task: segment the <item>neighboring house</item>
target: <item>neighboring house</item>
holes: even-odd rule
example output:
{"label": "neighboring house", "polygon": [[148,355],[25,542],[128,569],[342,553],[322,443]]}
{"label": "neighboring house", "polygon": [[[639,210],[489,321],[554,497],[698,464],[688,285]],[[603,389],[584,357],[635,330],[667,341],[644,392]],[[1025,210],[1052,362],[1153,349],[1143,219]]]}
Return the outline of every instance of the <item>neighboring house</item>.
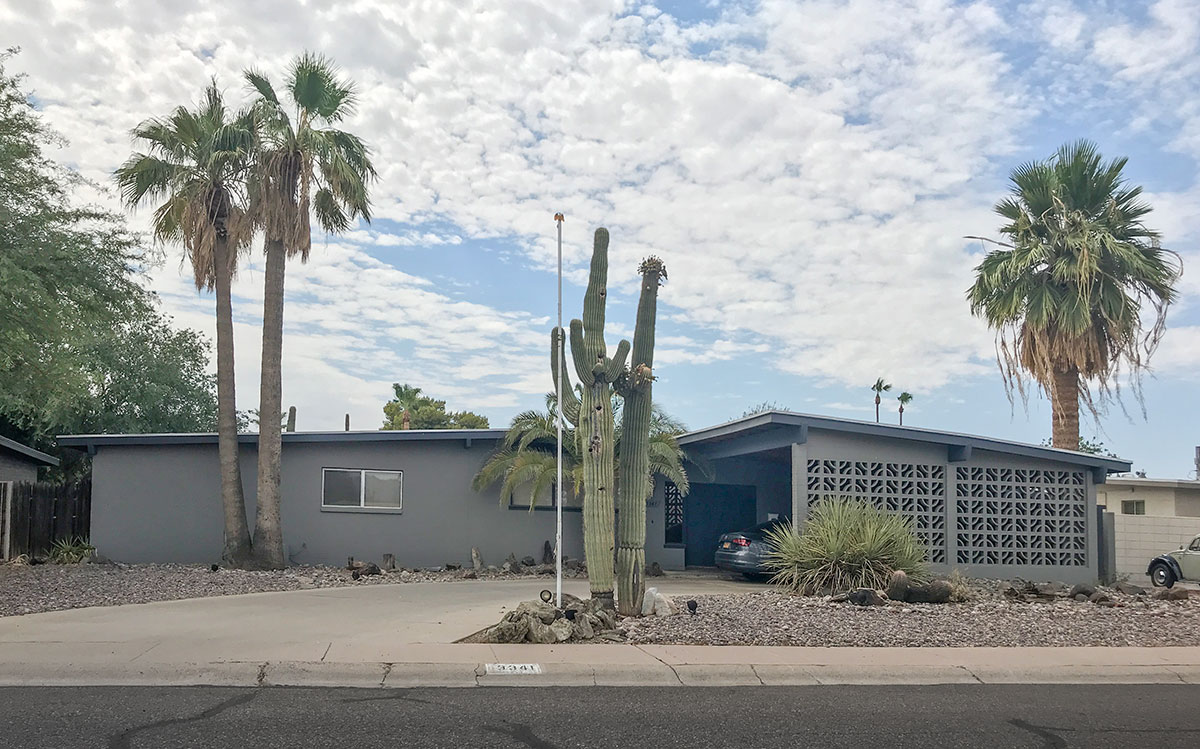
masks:
{"label": "neighboring house", "polygon": [[1200,533],[1200,481],[1122,477],[1111,477],[1098,492],[1097,502],[1114,514],[1116,573],[1134,576],[1145,576],[1150,559],[1178,548]]}
{"label": "neighboring house", "polygon": [[8,438],[0,436],[0,483],[11,482],[36,482],[39,468],[45,466],[59,466],[59,460],[51,456]]}
{"label": "neighboring house", "polygon": [[[953,433],[783,412],[767,412],[680,436],[680,443],[690,456],[691,493],[684,498],[669,482],[658,481],[647,509],[646,559],[671,569],[712,564],[717,535],[781,515],[804,519],[811,505],[827,497],[856,496],[911,518],[937,570],[956,568],[980,576],[1089,581],[1097,577],[1096,487],[1111,473],[1130,470],[1124,460]],[[539,556],[544,542],[554,538],[554,514],[498,503],[494,489],[476,494],[470,481],[506,432],[495,430],[293,433],[283,434],[283,531],[290,559],[298,563],[343,564],[348,556],[376,560],[390,552],[405,566],[432,566],[465,560],[476,546],[488,562],[497,563],[510,553]],[[209,562],[221,551],[222,527],[215,435],[68,436],[58,442],[93,453],[92,542],[106,555],[120,561]],[[255,481],[255,435],[242,435],[242,472],[252,518]],[[582,556],[580,513],[566,514],[564,553]]]}
{"label": "neighboring house", "polygon": [[1104,488],[1098,491],[1097,500],[1099,504],[1115,514],[1130,515],[1147,515],[1165,517],[1200,517],[1200,481],[1122,477],[1110,477]]}

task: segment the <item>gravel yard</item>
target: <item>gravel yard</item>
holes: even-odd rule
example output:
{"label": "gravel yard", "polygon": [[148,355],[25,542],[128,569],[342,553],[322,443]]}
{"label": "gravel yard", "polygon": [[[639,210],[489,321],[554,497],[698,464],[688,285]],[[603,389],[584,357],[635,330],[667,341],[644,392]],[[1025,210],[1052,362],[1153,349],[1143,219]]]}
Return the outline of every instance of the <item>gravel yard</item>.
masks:
{"label": "gravel yard", "polygon": [[1046,600],[1013,601],[992,590],[978,592],[975,599],[966,603],[930,604],[896,604],[862,607],[818,597],[793,597],[771,590],[738,595],[697,596],[697,615],[687,613],[686,598],[672,598],[676,615],[623,620],[620,626],[631,643],[652,644],[740,645],[781,645],[826,647],[989,646],[1200,646],[1200,597],[1194,595],[1187,601],[1157,601],[1148,597],[1111,594],[1117,606],[1105,607],[1064,597]]}
{"label": "gravel yard", "polygon": [[[475,579],[514,579],[518,575],[482,570],[477,573],[459,570],[387,572],[354,580],[349,570],[329,567],[298,566],[278,571],[247,571],[222,568],[215,572],[204,566],[167,564],[128,565],[102,564],[59,565],[55,564],[24,565],[0,564],[0,617],[94,606],[104,606],[263,592],[369,585],[462,580],[464,575],[475,574]],[[525,568],[527,574],[537,574],[542,567]]]}

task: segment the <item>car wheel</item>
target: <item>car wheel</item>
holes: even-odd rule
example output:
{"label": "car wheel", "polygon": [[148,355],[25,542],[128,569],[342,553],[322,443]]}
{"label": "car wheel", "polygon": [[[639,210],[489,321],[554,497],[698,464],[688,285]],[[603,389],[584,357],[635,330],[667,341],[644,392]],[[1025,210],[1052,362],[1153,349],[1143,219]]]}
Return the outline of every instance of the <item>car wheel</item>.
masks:
{"label": "car wheel", "polygon": [[1155,564],[1151,570],[1150,575],[1152,584],[1156,587],[1164,587],[1169,588],[1173,586],[1176,581],[1174,573],[1167,564]]}

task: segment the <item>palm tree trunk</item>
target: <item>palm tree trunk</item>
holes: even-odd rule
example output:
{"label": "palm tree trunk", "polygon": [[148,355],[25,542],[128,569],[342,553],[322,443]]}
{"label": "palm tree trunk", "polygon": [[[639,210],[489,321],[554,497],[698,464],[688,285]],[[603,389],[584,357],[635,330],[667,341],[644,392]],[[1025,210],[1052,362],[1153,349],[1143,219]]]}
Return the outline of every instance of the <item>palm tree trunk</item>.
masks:
{"label": "palm tree trunk", "polygon": [[899,411],[899,425],[902,426],[903,424],[903,416],[904,410],[903,406],[900,406]]}
{"label": "palm tree trunk", "polygon": [[255,560],[258,566],[271,569],[280,569],[286,566],[281,527],[280,494],[281,464],[281,432],[280,417],[282,406],[281,381],[285,266],[287,261],[282,240],[268,239],[266,245],[266,262],[264,276],[264,306],[260,387],[257,494],[257,507],[253,546]]}
{"label": "palm tree trunk", "polygon": [[881,399],[878,393],[875,397],[876,422],[879,423],[880,419],[879,406],[880,408]]}
{"label": "palm tree trunk", "polygon": [[1079,369],[1073,365],[1062,369],[1055,368],[1052,386],[1052,447],[1070,450],[1079,450]]}
{"label": "palm tree trunk", "polygon": [[222,561],[227,565],[237,567],[245,565],[250,559],[251,545],[240,468],[237,428],[235,386],[235,366],[231,295],[233,260],[227,239],[217,238],[214,249],[216,305],[216,339],[217,359],[218,445],[225,533]]}

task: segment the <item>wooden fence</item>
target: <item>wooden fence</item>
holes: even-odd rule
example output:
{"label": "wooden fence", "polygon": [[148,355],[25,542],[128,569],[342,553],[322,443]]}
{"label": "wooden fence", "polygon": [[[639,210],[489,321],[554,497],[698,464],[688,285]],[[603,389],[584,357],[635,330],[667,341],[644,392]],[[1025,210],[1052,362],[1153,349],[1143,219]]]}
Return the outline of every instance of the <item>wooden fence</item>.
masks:
{"label": "wooden fence", "polygon": [[6,492],[0,489],[0,554],[5,559],[12,559],[22,554],[38,557],[45,556],[56,541],[78,538],[88,539],[90,530],[91,482],[87,479],[67,484],[47,483],[9,483]]}

